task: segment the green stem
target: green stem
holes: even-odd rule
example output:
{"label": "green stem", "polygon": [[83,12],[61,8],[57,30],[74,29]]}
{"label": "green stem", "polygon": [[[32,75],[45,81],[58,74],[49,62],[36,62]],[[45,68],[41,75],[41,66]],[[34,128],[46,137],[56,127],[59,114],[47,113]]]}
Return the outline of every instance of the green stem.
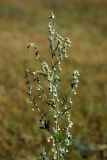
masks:
{"label": "green stem", "polygon": [[[56,143],[58,143],[57,146],[57,160],[59,160],[59,142]],[[59,122],[58,117],[57,119],[57,124],[56,129],[58,134]]]}

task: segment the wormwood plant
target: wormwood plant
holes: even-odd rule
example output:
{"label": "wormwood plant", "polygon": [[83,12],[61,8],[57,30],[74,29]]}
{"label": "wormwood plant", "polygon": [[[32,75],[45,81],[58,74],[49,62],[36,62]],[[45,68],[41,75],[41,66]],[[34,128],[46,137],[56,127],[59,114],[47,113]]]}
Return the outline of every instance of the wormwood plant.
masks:
{"label": "wormwood plant", "polygon": [[[51,65],[44,61],[42,61],[37,45],[33,43],[30,43],[27,48],[29,51],[32,47],[35,51],[34,58],[37,62],[38,61],[40,68],[39,70],[33,71],[26,69],[25,73],[25,77],[27,86],[27,92],[29,96],[33,111],[38,111],[38,113],[40,117],[40,129],[48,132],[49,133],[47,139],[48,142],[51,142],[52,159],[55,160],[64,160],[66,159],[65,155],[68,151],[68,147],[71,145],[72,141],[72,136],[70,132],[70,130],[72,127],[73,123],[70,116],[71,115],[72,97],[73,94],[76,94],[76,88],[78,85],[79,79],[78,81],[79,72],[76,70],[74,70],[72,76],[70,86],[70,93],[66,94],[65,93],[61,94],[61,82],[60,73],[62,69],[61,66],[63,59],[68,57],[67,54],[67,48],[71,46],[71,42],[69,38],[64,38],[59,34],[58,34],[56,30],[56,26],[54,21],[55,17],[53,13],[49,16],[49,23],[48,27],[49,31],[49,48],[51,60]],[[40,156],[37,160],[48,160],[49,158],[44,148],[41,151]],[[39,98],[44,104],[46,103],[48,109],[48,113],[44,112],[38,101]],[[63,126],[61,124],[62,120],[63,116],[65,120]],[[49,120],[47,114],[51,114],[51,120]],[[45,86],[44,88],[43,81],[45,81]],[[53,120],[53,123],[50,122]]]}

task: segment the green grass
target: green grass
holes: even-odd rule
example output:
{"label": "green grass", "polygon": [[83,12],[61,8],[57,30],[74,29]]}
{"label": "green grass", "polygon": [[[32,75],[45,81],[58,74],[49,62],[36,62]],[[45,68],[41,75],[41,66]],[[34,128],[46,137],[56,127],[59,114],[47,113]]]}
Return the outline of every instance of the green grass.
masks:
{"label": "green grass", "polygon": [[[25,0],[19,1],[15,0],[5,1],[0,1],[0,15],[1,19],[0,24],[0,92],[0,160],[30,160],[38,154],[40,146],[40,144],[46,143],[44,139],[45,134],[40,136],[41,131],[38,128],[38,123],[39,117],[31,111],[31,107],[28,103],[28,99],[26,95],[26,90],[24,82],[24,69],[26,65],[33,66],[32,55],[27,54],[26,47],[29,42],[36,42],[40,48],[40,51],[43,57],[46,57],[47,61],[49,60],[47,55],[48,53],[48,41],[47,39],[48,31],[47,27],[48,23],[47,15],[52,8],[51,2],[48,4],[41,1],[36,2],[33,0],[29,1]],[[71,60],[65,61],[63,68],[64,72],[62,76],[67,78],[67,81],[62,84],[66,87],[66,83],[70,78],[71,72],[74,68],[78,68],[81,73],[78,94],[73,101],[72,118],[74,122],[74,126],[72,131],[74,139],[80,139],[81,143],[92,144],[107,144],[107,129],[106,125],[107,119],[107,78],[106,74],[107,68],[107,37],[107,22],[106,18],[107,14],[107,5],[106,0],[98,3],[96,0],[88,2],[82,1],[73,2],[69,1],[63,1],[61,8],[54,9],[56,14],[58,29],[65,35],[69,35],[72,39],[72,46],[69,52]],[[69,159],[82,160],[81,154],[72,148],[69,154]],[[100,158],[95,155],[87,157],[87,160],[97,160]]]}

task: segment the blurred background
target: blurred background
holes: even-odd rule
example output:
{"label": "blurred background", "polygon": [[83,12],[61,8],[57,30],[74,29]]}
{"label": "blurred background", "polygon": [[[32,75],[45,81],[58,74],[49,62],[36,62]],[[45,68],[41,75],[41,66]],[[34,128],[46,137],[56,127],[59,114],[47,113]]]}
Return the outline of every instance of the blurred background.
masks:
{"label": "blurred background", "polygon": [[45,135],[48,133],[42,133],[38,126],[39,126],[39,118],[37,114],[31,110],[31,106],[28,102],[28,98],[26,94],[26,89],[24,77],[24,71],[27,65],[33,67],[32,56],[26,52],[26,48],[29,42],[34,42],[39,46],[42,57],[49,61],[48,51],[48,16],[51,10],[55,12],[58,31],[64,36],[69,36],[72,41],[72,46],[69,52],[69,59],[64,62],[63,71],[63,77],[67,79],[68,83],[73,69],[78,69],[81,75],[77,96],[73,97],[72,118],[74,125],[72,131],[73,139],[73,143],[67,156],[69,160],[106,160],[107,158],[107,84],[107,0],[29,0],[0,0],[0,160],[33,160],[39,153],[41,145],[45,143]]}

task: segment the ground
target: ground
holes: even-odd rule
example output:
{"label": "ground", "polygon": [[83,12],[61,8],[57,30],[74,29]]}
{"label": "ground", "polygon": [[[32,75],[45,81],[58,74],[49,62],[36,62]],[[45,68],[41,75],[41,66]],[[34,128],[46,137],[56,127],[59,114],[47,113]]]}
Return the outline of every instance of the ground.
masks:
{"label": "ground", "polygon": [[[69,82],[73,69],[78,69],[80,73],[80,81],[77,96],[73,97],[72,118],[74,125],[72,131],[74,141],[71,149],[68,155],[69,159],[82,160],[84,156],[81,151],[81,147],[88,145],[107,144],[107,129],[106,125],[107,119],[107,74],[106,76],[107,68],[107,18],[107,4],[106,0],[80,0],[74,1],[66,0],[53,2],[48,0],[45,2],[42,0],[29,0],[1,0],[0,3],[0,75],[0,147],[0,160],[32,160],[39,152],[40,144],[44,143],[44,138],[47,133],[42,134],[40,129],[38,128],[39,118],[37,114],[32,112],[31,106],[28,102],[28,98],[26,94],[26,89],[24,77],[24,71],[27,65],[36,67],[32,60],[32,56],[26,52],[26,48],[29,42],[34,42],[39,46],[42,57],[48,61],[49,61],[48,42],[48,15],[51,10],[55,11],[57,27],[58,31],[65,36],[67,35],[73,42],[68,54],[70,59],[64,61],[63,70],[63,80],[66,76],[66,81],[64,81],[64,86],[69,83]],[[96,158],[96,154],[90,155],[86,154],[86,160],[103,160],[105,155],[104,154],[102,159],[99,154]],[[74,149],[76,144],[78,149]]]}

